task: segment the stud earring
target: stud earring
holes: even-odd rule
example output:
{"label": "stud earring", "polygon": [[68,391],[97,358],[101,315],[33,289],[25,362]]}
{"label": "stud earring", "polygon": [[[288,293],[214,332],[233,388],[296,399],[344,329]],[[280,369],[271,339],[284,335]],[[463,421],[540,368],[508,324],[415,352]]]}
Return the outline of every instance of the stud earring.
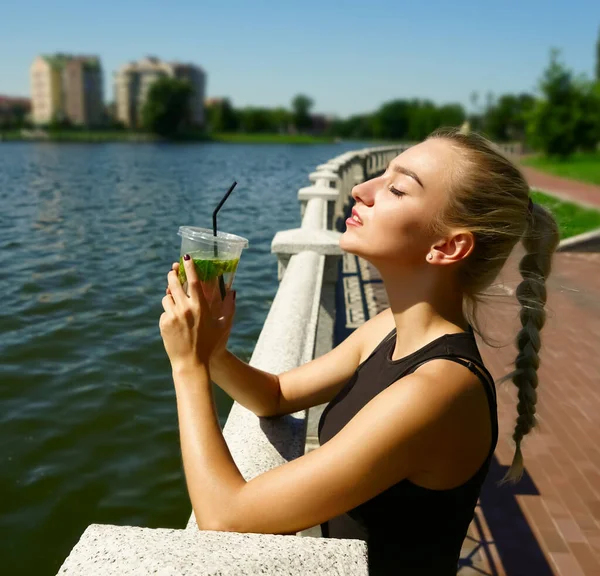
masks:
{"label": "stud earring", "polygon": [[427,257],[428,260],[432,260],[433,258],[433,254],[429,253]]}

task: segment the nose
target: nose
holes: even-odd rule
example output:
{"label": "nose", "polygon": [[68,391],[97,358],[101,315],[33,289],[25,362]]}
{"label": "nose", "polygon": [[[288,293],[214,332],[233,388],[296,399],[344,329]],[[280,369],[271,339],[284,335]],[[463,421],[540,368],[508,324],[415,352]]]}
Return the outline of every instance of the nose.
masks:
{"label": "nose", "polygon": [[374,180],[369,180],[353,187],[351,194],[356,203],[362,203],[369,206],[373,204],[374,194],[376,184]]}

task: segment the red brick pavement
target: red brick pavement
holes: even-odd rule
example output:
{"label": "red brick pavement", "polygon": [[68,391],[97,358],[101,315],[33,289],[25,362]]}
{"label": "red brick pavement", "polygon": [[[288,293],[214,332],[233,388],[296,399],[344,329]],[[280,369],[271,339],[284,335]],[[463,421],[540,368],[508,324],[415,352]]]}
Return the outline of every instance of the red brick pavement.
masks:
{"label": "red brick pavement", "polygon": [[536,188],[566,200],[569,200],[596,208],[600,208],[600,186],[598,186],[560,177],[550,174],[525,166],[521,166],[521,170],[532,188]]}

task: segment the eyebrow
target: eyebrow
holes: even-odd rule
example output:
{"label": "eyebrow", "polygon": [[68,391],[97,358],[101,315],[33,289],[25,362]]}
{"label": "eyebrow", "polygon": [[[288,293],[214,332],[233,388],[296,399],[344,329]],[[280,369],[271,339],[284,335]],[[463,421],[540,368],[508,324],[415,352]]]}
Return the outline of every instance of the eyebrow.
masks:
{"label": "eyebrow", "polygon": [[391,166],[392,171],[408,176],[412,178],[424,189],[424,187],[420,179],[417,174],[413,171],[407,168],[400,165],[395,164]]}

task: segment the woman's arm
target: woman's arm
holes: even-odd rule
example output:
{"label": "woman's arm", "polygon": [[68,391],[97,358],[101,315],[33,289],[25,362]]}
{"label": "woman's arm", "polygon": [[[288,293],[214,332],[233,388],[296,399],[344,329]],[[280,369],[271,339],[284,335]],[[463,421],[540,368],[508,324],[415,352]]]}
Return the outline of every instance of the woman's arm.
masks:
{"label": "woman's arm", "polygon": [[[438,458],[445,459],[458,448],[468,452],[468,440],[476,431],[467,415],[472,412],[471,387],[458,381],[448,387],[439,386],[439,375],[414,373],[395,383],[371,401],[330,441],[310,453],[246,482],[235,465],[219,427],[211,392],[209,372],[205,367],[198,366],[192,369],[174,372],[183,459],[188,489],[199,529],[212,530],[288,534],[319,524],[367,501],[401,480],[423,470]],[[464,382],[472,378],[465,374]]]}
{"label": "woman's arm", "polygon": [[278,375],[271,374],[250,366],[226,350],[211,356],[210,369],[212,380],[240,404],[262,417],[269,417],[297,412],[330,401],[351,377],[358,367],[365,337],[372,339],[371,334],[376,326],[382,324],[382,318],[373,318],[369,326],[363,325],[335,348],[322,356],[295,368]]}
{"label": "woman's arm", "polygon": [[227,350],[223,349],[210,357],[210,370],[212,380],[232,398],[237,402],[258,416],[265,417],[275,415],[278,406],[280,393],[280,381],[277,375],[253,367],[243,361]]}

